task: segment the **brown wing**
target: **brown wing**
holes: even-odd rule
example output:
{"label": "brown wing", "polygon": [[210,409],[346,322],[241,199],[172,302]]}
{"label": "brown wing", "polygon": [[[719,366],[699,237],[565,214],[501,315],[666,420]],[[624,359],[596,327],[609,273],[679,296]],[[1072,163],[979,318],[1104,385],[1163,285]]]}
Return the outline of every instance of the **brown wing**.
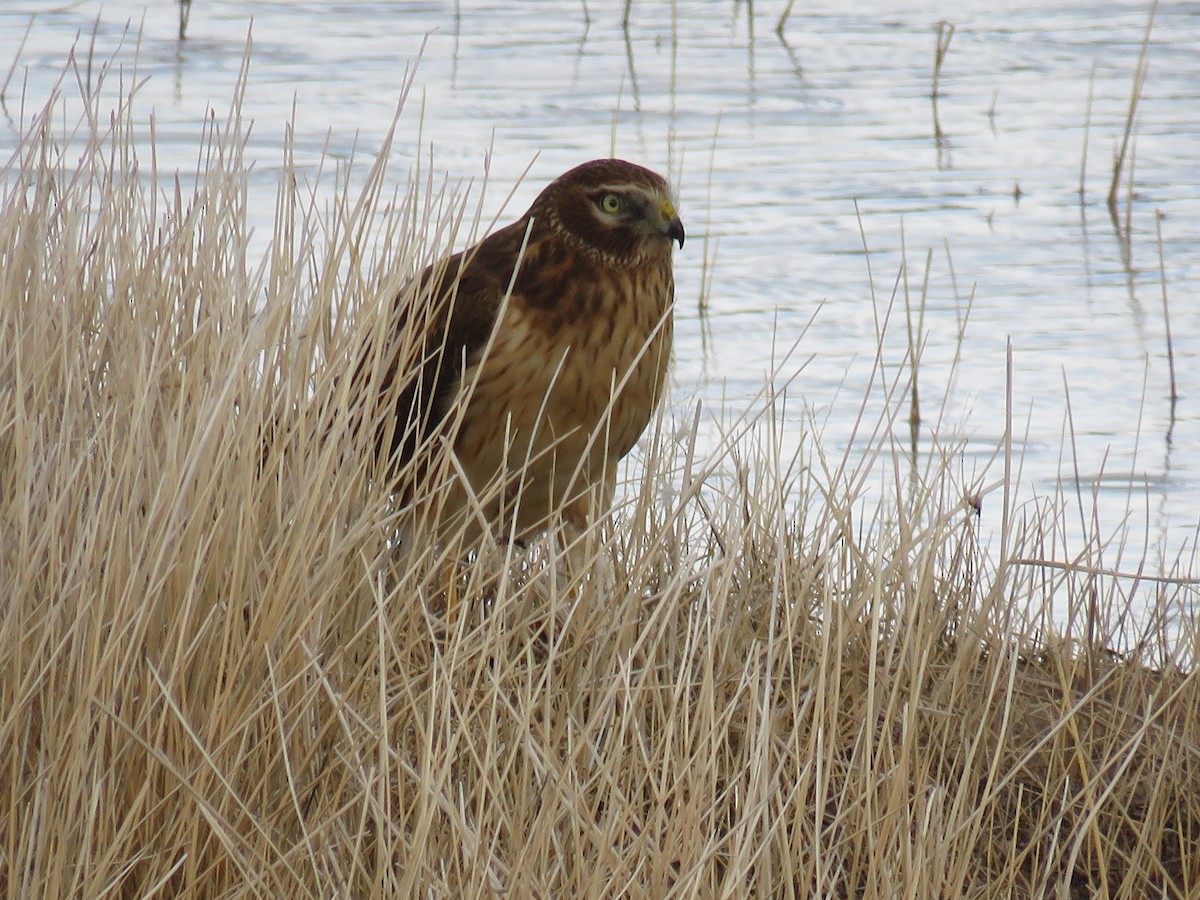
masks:
{"label": "brown wing", "polygon": [[[524,218],[492,234],[473,247],[431,265],[421,275],[414,286],[408,286],[396,297],[389,344],[383,349],[382,358],[376,362],[374,347],[365,347],[356,367],[354,381],[365,391],[367,410],[379,411],[372,398],[394,397],[392,415],[379,417],[377,439],[380,453],[388,456],[396,470],[407,464],[446,417],[457,393],[464,366],[482,352],[492,332],[521,251],[529,220]],[[381,375],[373,380],[371,372],[381,365]]]}

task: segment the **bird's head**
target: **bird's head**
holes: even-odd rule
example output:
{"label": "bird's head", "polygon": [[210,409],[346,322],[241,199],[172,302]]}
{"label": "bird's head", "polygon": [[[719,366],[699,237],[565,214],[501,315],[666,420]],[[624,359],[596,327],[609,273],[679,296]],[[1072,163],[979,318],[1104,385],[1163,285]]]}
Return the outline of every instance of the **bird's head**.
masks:
{"label": "bird's head", "polygon": [[549,185],[536,200],[529,213],[536,219],[545,217],[544,221],[574,245],[612,264],[633,266],[670,259],[672,241],[683,247],[685,233],[667,183],[661,176],[640,166],[618,159],[600,159],[585,163],[565,173]]}

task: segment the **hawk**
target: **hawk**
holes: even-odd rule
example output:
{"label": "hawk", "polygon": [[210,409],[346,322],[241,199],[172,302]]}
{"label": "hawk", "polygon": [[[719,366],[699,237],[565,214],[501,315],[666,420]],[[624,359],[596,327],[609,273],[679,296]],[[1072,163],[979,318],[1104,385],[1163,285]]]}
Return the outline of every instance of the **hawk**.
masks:
{"label": "hawk", "polygon": [[[431,517],[439,538],[462,528],[470,540],[487,529],[503,540],[520,540],[552,526],[558,517],[580,528],[611,503],[617,465],[645,429],[664,391],[672,340],[673,242],[683,246],[685,234],[667,181],[646,168],[618,159],[598,159],[573,168],[546,186],[523,216],[469,248],[430,265],[397,299],[387,344],[379,355],[369,346],[355,374],[374,407],[378,444],[403,497]],[[443,450],[453,451],[450,465],[439,468],[430,461]]]}

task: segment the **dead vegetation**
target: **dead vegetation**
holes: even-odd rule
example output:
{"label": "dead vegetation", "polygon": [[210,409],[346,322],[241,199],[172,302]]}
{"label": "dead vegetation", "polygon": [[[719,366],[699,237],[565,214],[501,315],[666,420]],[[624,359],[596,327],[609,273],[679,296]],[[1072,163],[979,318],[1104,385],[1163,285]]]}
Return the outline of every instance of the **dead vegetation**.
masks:
{"label": "dead vegetation", "polygon": [[[981,521],[948,462],[908,474],[881,500],[866,502],[862,486],[883,459],[909,465],[882,422],[865,458],[828,458],[817,435],[780,438],[768,409],[722,452],[696,452],[694,426],[666,419],[649,440],[612,522],[571,548],[490,546],[460,565],[457,548],[429,549],[375,480],[337,373],[346,349],[383,321],[379,303],[464,226],[448,197],[385,197],[382,167],[321,195],[286,164],[281,175],[274,241],[262,265],[248,257],[241,127],[235,111],[214,133],[194,192],[147,171],[127,101],[111,120],[96,95],[73,143],[53,134],[47,114],[4,177],[0,230],[0,558],[0,893],[8,896],[103,897],[377,896],[1190,897],[1200,892],[1200,685],[1195,674],[1197,582],[1186,573],[1155,580],[1107,571],[1101,555],[1061,562],[1053,508],[1000,523],[990,501]],[[1004,532],[1001,555],[981,544],[984,526]],[[1130,609],[1153,611],[1131,627]]]}

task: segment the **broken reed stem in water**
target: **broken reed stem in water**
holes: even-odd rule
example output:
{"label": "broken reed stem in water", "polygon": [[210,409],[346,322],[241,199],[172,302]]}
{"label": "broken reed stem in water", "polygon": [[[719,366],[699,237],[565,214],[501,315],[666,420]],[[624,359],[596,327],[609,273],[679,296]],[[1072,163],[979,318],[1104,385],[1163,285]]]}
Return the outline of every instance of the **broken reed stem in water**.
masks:
{"label": "broken reed stem in water", "polygon": [[1161,211],[1156,211],[1156,233],[1158,248],[1161,292],[1164,315],[1165,338],[1169,370],[1170,390],[1170,397],[1172,412],[1172,419],[1174,419],[1174,406],[1180,397],[1177,386],[1175,362],[1168,298],[1167,278],[1165,272],[1165,261],[1161,223],[1163,217]]}
{"label": "broken reed stem in water", "polygon": [[938,108],[938,101],[940,93],[940,74],[955,31],[954,23],[941,19],[937,24],[937,33],[934,64],[931,79],[931,96],[933,113],[935,137],[941,139],[944,135],[940,123]]}
{"label": "broken reed stem in water", "polygon": [[777,35],[781,38],[783,37],[787,22],[790,17],[794,4],[795,0],[788,0],[788,1],[776,24],[775,31]]}
{"label": "broken reed stem in water", "polygon": [[1119,222],[1118,203],[1119,189],[1123,167],[1129,150],[1137,108],[1143,91],[1148,69],[1147,50],[1157,7],[1157,0],[1152,0],[1135,70],[1132,88],[1121,142],[1114,154],[1113,172],[1107,199],[1107,205],[1114,222]]}
{"label": "broken reed stem in water", "polygon": [[179,0],[178,39],[182,41],[186,39],[186,34],[190,16],[192,0]]}

